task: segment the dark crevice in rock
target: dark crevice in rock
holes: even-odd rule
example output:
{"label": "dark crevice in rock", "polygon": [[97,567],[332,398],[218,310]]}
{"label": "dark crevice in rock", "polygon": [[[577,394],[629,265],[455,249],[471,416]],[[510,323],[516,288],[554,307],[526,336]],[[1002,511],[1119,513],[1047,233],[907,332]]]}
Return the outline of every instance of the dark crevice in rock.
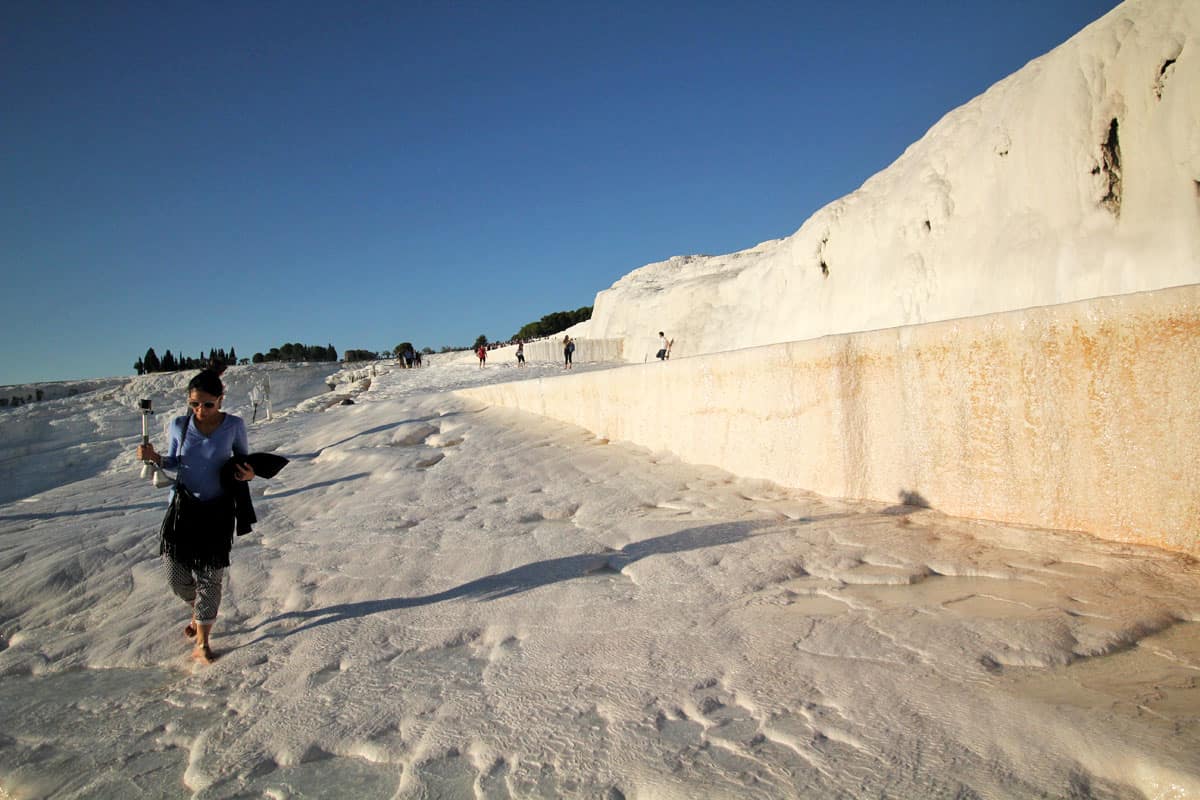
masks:
{"label": "dark crevice in rock", "polygon": [[1166,81],[1169,76],[1168,73],[1170,69],[1176,62],[1178,56],[1175,58],[1170,58],[1164,61],[1161,67],[1157,78],[1154,85],[1154,92],[1156,99],[1161,100]]}
{"label": "dark crevice in rock", "polygon": [[1101,164],[1099,168],[1107,177],[1107,192],[1101,199],[1101,204],[1115,216],[1119,216],[1121,200],[1121,160],[1117,118],[1112,118],[1106,138],[1101,147]]}

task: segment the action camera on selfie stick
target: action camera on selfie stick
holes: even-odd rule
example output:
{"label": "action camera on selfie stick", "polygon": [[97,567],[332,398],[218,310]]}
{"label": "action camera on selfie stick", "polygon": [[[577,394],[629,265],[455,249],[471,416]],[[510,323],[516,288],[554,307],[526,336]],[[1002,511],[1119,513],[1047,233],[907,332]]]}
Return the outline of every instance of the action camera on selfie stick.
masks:
{"label": "action camera on selfie stick", "polygon": [[[150,460],[144,460],[141,472],[141,479],[151,478],[153,485],[157,488],[163,488],[173,485],[174,481],[162,470]],[[149,432],[148,425],[149,417],[153,413],[150,399],[140,399],[140,408],[142,415],[142,445],[149,445]]]}

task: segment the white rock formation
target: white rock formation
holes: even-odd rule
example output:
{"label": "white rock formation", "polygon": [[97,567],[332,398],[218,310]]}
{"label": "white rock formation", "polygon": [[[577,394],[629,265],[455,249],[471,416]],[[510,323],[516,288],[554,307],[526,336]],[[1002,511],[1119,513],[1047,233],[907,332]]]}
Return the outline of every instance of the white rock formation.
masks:
{"label": "white rock formation", "polygon": [[819,210],[793,235],[729,255],[677,257],[636,269],[596,296],[594,316],[575,333],[594,339],[624,339],[624,359],[639,362],[654,354],[660,329],[676,340],[674,354],[680,356],[1025,308],[1200,282],[1200,3],[1193,0],[1129,0],[1063,44],[944,117],[896,161],[857,190]]}

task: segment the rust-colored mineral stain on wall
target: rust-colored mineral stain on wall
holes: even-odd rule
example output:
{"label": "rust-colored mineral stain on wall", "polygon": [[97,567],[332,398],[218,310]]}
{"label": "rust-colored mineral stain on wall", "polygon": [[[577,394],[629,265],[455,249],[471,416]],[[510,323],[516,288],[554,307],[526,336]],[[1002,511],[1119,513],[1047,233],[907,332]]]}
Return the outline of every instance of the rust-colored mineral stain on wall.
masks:
{"label": "rust-colored mineral stain on wall", "polygon": [[1196,285],[938,323],[830,337],[538,381],[475,388],[462,393],[485,401],[531,410],[587,427],[601,436],[674,452],[684,459],[829,495],[896,502],[902,492],[915,493],[945,513],[1044,527],[1083,530],[1105,538],[1200,554],[1200,288]]}

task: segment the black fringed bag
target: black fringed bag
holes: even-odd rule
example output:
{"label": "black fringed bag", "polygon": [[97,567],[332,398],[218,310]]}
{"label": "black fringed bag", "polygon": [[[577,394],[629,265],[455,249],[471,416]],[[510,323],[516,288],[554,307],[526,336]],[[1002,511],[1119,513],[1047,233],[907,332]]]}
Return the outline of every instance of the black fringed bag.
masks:
{"label": "black fringed bag", "polygon": [[[229,497],[223,496],[207,501],[200,500],[177,478],[173,496],[160,527],[160,553],[179,563],[195,569],[225,568],[229,566],[229,555],[232,545],[233,523],[233,503]],[[192,417],[189,413],[182,431],[178,457],[182,457],[187,430]]]}
{"label": "black fringed bag", "polygon": [[[183,526],[182,520],[188,516],[188,508],[199,503],[198,499],[184,487],[182,481],[177,476],[171,500],[160,527],[160,543],[164,543],[169,539],[174,539]],[[177,458],[181,458],[191,417],[190,413],[185,416],[185,423],[182,430]],[[161,552],[165,552],[164,548],[159,547]]]}

